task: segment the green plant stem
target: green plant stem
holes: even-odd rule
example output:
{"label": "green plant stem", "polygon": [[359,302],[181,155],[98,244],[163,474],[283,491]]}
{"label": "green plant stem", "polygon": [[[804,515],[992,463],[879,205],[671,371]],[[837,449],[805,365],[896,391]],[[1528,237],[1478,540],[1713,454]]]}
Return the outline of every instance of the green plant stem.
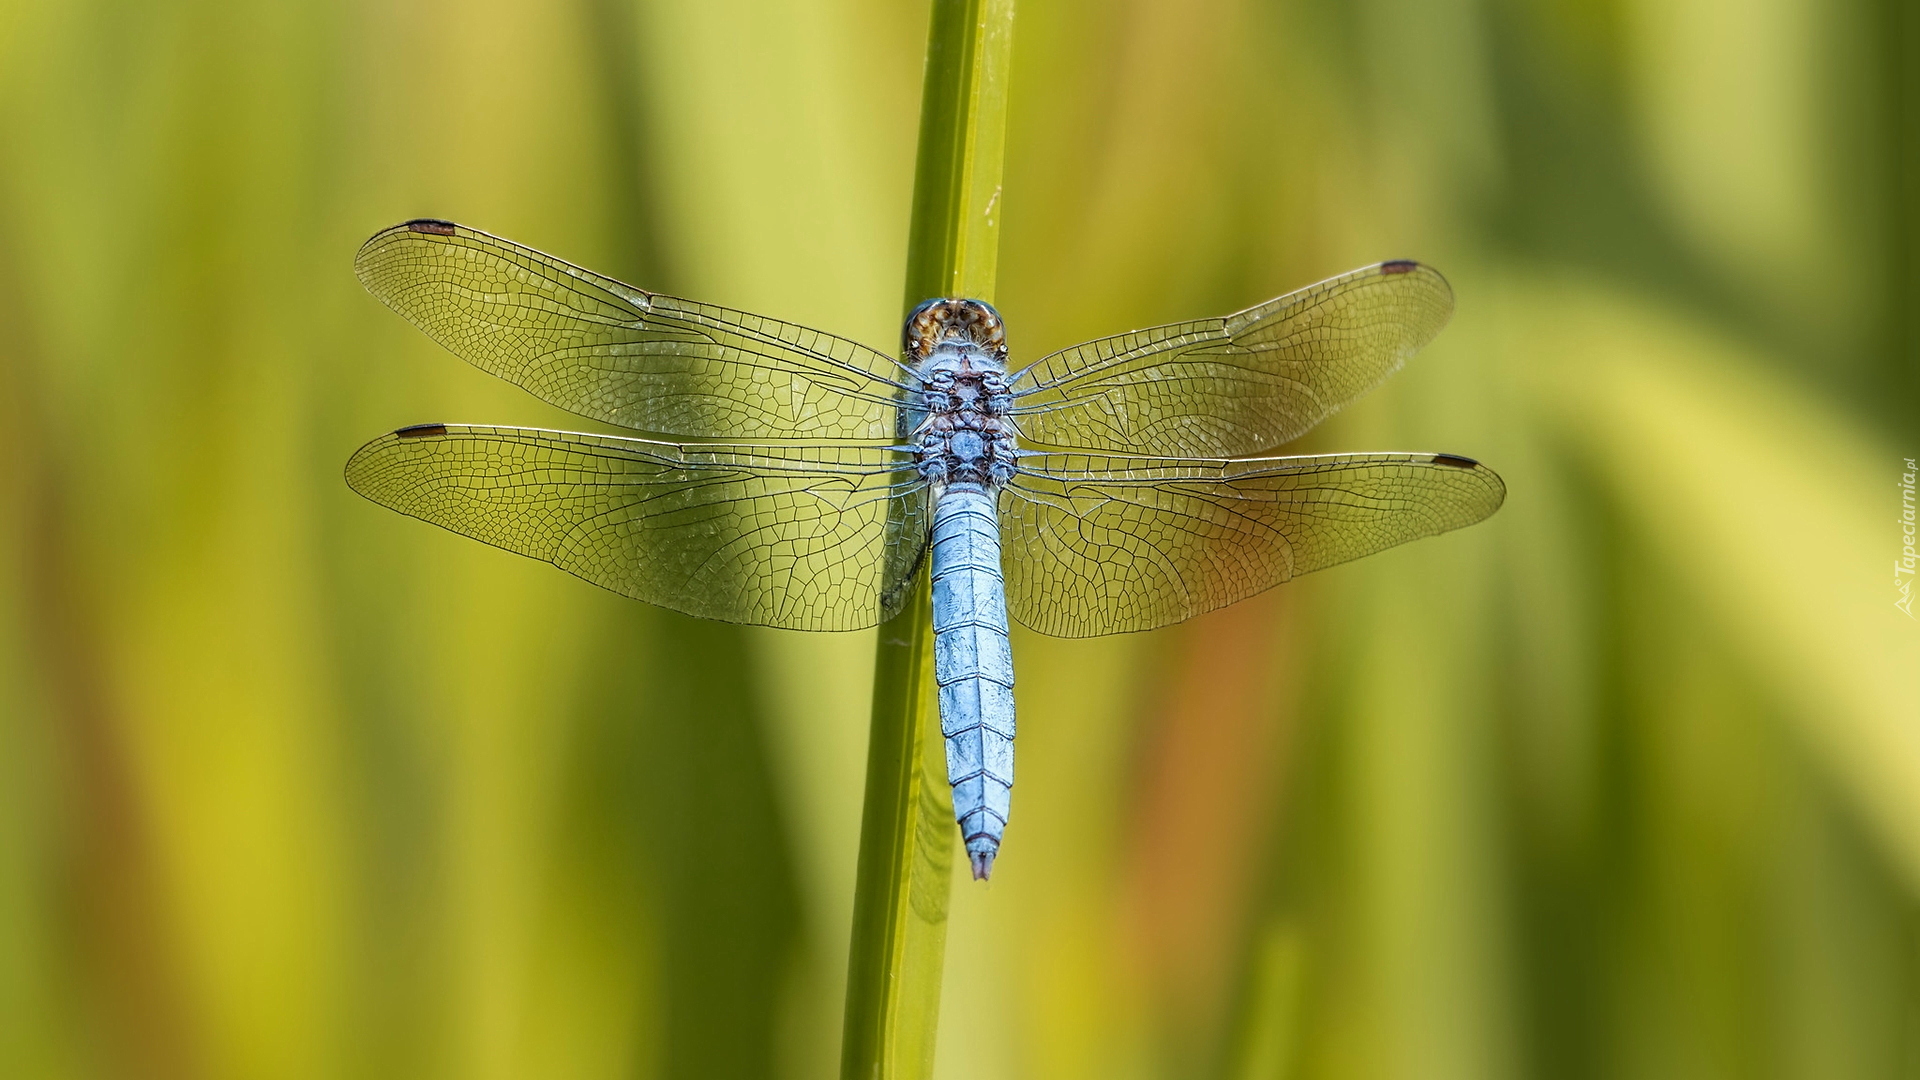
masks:
{"label": "green plant stem", "polygon": [[[955,832],[932,693],[929,595],[924,563],[902,612],[880,628],[850,954],[842,1060],[842,1080],[919,1080],[932,1074]],[[994,288],[1014,0],[933,0],[906,275],[906,309],[935,296],[967,296],[991,301]]]}

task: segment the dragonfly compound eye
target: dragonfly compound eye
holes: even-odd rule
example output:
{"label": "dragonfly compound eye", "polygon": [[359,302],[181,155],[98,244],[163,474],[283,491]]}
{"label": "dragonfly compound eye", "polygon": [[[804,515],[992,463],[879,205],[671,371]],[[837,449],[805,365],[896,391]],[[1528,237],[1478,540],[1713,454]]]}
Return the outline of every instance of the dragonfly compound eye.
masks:
{"label": "dragonfly compound eye", "polygon": [[936,298],[922,303],[910,313],[903,329],[903,347],[910,357],[924,362],[938,345],[950,341],[984,348],[1003,361],[1006,351],[1004,324],[996,311],[983,301],[960,298]]}
{"label": "dragonfly compound eye", "polygon": [[903,327],[903,348],[912,359],[923,361],[927,359],[940,339],[940,329],[945,320],[944,313],[948,301],[938,298],[923,301],[909,315]]}
{"label": "dragonfly compound eye", "polygon": [[[981,315],[976,342],[992,351],[996,358],[1004,361],[1007,354],[1007,348],[1004,322],[992,306],[980,301],[967,301],[975,306]],[[990,392],[997,392],[990,388]]]}

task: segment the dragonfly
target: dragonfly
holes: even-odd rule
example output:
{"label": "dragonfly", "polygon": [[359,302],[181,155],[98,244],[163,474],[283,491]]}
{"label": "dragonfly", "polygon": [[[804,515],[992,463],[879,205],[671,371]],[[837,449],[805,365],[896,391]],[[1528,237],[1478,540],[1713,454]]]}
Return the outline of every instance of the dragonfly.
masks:
{"label": "dragonfly", "polygon": [[1424,452],[1277,455],[1278,449],[1377,385],[1438,334],[1452,314],[1453,292],[1438,271],[1408,259],[1370,265],[1224,317],[1169,324],[1089,341],[1011,368],[1005,323],[990,303],[962,297],[930,297],[907,316],[897,355],[794,323],[639,289],[473,227],[420,218],[378,232],[356,254],[355,273],[372,294],[455,355],[565,410],[634,435],[438,423],[406,426],[361,446],[345,466],[347,484],[377,504],[565,570],[611,591],[697,617],[804,631],[851,631],[876,626],[902,611],[925,563],[930,581],[935,683],[956,821],[976,880],[989,877],[1010,815],[1015,715],[1010,619],[1042,634],[1075,637],[1152,630],[1232,604],[1306,573],[1481,521],[1499,509],[1506,491],[1497,473],[1464,455]]}

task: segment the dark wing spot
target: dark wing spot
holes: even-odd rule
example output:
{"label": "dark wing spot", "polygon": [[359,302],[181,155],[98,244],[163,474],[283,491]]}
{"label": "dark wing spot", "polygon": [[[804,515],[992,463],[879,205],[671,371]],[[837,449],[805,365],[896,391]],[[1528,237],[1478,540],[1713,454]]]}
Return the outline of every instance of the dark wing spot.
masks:
{"label": "dark wing spot", "polygon": [[1439,465],[1444,465],[1462,468],[1473,468],[1479,465],[1477,460],[1463,456],[1442,453],[1433,455],[1432,463]]}
{"label": "dark wing spot", "polygon": [[456,235],[456,225],[452,222],[440,219],[423,218],[410,220],[404,224],[413,232],[447,236]]}
{"label": "dark wing spot", "polygon": [[440,436],[446,435],[448,430],[446,424],[418,424],[395,430],[394,435],[400,438],[405,439]]}
{"label": "dark wing spot", "polygon": [[1383,274],[1398,274],[1411,272],[1421,264],[1412,260],[1391,260],[1380,263],[1380,268]]}

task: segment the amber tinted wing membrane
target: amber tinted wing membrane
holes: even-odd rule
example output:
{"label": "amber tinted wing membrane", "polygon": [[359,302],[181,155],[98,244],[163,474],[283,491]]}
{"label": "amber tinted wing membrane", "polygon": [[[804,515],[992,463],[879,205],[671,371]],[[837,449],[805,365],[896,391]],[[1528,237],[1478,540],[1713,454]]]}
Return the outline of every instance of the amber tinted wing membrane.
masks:
{"label": "amber tinted wing membrane", "polygon": [[732,622],[806,630],[849,630],[875,625],[899,609],[894,583],[907,581],[927,538],[924,488],[906,456],[884,448],[819,445],[680,444],[516,428],[420,425],[370,441],[349,460],[345,476],[355,491],[380,504],[499,547],[543,560],[615,592],[693,615]]}
{"label": "amber tinted wing membrane", "polygon": [[1050,355],[1033,364],[1015,384],[1019,426],[1030,441],[1051,446],[1206,457],[1229,457],[1258,453],[1292,440],[1382,381],[1443,329],[1454,306],[1450,288],[1441,274],[1417,262],[1395,261],[1356,270],[1227,317],[1168,325],[1088,342]]}
{"label": "amber tinted wing membrane", "polygon": [[474,365],[576,414],[638,430],[699,438],[893,439],[897,368],[893,359],[857,343],[797,325],[634,288],[526,247],[465,226],[423,219],[388,228],[367,241],[356,257],[356,273],[369,291],[441,344]]}
{"label": "amber tinted wing membrane", "polygon": [[1309,572],[1483,520],[1500,506],[1506,490],[1497,474],[1469,459],[1450,455],[1386,453],[1209,461],[1064,453],[1024,455],[1019,475],[1001,497],[1002,547],[1010,611],[1021,623],[1046,634],[1073,637],[1153,629],[1222,607]]}

